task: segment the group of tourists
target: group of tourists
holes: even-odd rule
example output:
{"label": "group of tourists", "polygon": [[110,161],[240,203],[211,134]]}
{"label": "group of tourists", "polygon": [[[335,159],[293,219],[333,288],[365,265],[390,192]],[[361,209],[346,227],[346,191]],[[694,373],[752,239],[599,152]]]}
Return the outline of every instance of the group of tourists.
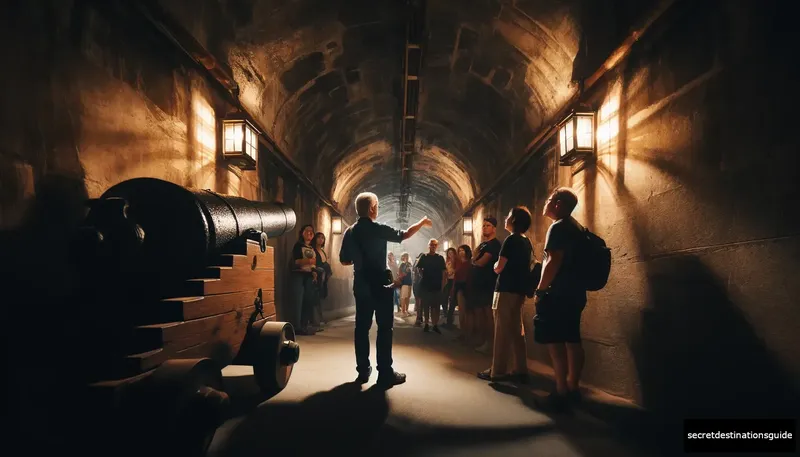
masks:
{"label": "group of tourists", "polygon": [[[409,305],[412,294],[415,298],[416,325],[425,331],[441,334],[440,325],[456,329],[453,318],[458,315],[458,340],[492,356],[491,366],[476,374],[479,378],[490,381],[526,382],[528,377],[526,335],[523,319],[523,305],[527,297],[534,300],[534,342],[546,345],[555,372],[556,389],[546,400],[555,407],[564,408],[580,400],[579,386],[584,357],[580,333],[581,314],[586,304],[586,289],[580,282],[581,267],[578,255],[587,232],[571,215],[578,202],[576,194],[568,188],[558,188],[548,199],[541,213],[553,221],[547,232],[541,263],[537,263],[532,243],[525,235],[533,223],[530,211],[524,206],[513,207],[502,222],[509,235],[501,242],[497,237],[498,220],[492,216],[483,217],[481,229],[482,241],[474,250],[467,244],[446,249],[444,256],[438,253],[439,240],[429,239],[428,253],[421,253],[412,264],[406,251],[397,262],[394,253],[387,252],[387,242],[401,243],[432,223],[427,217],[401,231],[376,221],[378,213],[378,197],[371,193],[361,193],[354,201],[359,220],[344,232],[339,258],[342,265],[354,267],[354,294],[356,309],[354,338],[357,380],[365,384],[371,375],[369,332],[374,317],[378,327],[376,348],[379,385],[390,387],[405,382],[406,375],[393,370],[392,336],[395,313],[402,317],[410,317]],[[327,283],[331,270],[325,250],[325,236],[306,224],[292,252],[291,292],[294,304],[290,319],[302,336],[323,330],[320,302],[327,294]]]}

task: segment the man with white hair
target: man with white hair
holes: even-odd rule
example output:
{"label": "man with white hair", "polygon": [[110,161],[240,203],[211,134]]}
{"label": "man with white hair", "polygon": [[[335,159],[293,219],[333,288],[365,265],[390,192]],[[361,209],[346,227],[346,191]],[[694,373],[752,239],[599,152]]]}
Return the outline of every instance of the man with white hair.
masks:
{"label": "man with white hair", "polygon": [[411,237],[423,227],[431,227],[431,220],[425,217],[404,231],[395,229],[387,225],[375,222],[378,214],[378,198],[374,193],[365,192],[356,196],[355,205],[359,218],[355,225],[345,230],[339,256],[342,265],[354,265],[354,284],[353,288],[356,304],[356,317],[354,338],[358,377],[357,382],[367,383],[372,372],[369,356],[370,350],[369,334],[374,314],[378,329],[376,345],[378,377],[377,384],[389,387],[404,383],[407,375],[393,371],[392,347],[393,317],[393,287],[391,273],[386,269],[387,249],[387,242],[399,243]]}

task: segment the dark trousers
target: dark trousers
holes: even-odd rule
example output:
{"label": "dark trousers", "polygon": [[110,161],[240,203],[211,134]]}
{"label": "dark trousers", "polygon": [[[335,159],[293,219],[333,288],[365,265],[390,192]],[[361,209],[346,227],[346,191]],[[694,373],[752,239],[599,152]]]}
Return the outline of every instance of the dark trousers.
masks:
{"label": "dark trousers", "polygon": [[310,274],[292,272],[290,279],[290,298],[286,301],[287,305],[283,319],[291,324],[297,330],[305,327],[313,311],[315,288]]}
{"label": "dark trousers", "polygon": [[377,366],[378,371],[392,372],[392,353],[393,324],[394,320],[393,305],[393,289],[388,289],[379,284],[370,284],[365,280],[361,280],[357,277],[354,282],[354,291],[356,306],[356,312],[354,338],[357,370],[362,373],[370,367],[370,347],[369,332],[372,326],[373,314],[378,327],[376,344]]}
{"label": "dark trousers", "polygon": [[446,316],[446,324],[452,324],[454,318],[455,300],[453,296],[451,300],[451,292],[454,284],[454,280],[449,279],[446,284],[442,301],[443,315]]}

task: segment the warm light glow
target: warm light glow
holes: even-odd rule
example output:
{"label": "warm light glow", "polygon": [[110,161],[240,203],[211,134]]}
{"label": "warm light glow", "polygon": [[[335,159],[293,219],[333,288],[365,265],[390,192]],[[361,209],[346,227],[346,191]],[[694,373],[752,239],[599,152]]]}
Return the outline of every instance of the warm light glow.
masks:
{"label": "warm light glow", "polygon": [[335,216],[332,219],[332,233],[335,234],[341,234],[342,232],[343,225],[341,217]]}
{"label": "warm light glow", "polygon": [[450,245],[450,242],[448,241],[444,241],[443,244],[443,251],[445,252],[449,249]]}
{"label": "warm light glow", "polygon": [[583,149],[592,148],[592,118],[588,116],[578,116],[576,120],[576,131],[577,148]]}
{"label": "warm light glow", "polygon": [[463,233],[466,235],[471,235],[473,232],[473,221],[471,216],[465,216],[463,219]]}
{"label": "warm light glow", "polygon": [[597,152],[599,160],[607,167],[611,169],[616,169],[617,143],[620,122],[618,113],[620,105],[621,86],[617,83],[609,92],[606,99],[603,103],[598,112],[597,143]]}
{"label": "warm light glow", "polygon": [[216,151],[216,141],[215,116],[213,108],[203,99],[199,97],[195,99],[194,107],[195,139],[199,147],[202,152],[210,152],[212,153]]}

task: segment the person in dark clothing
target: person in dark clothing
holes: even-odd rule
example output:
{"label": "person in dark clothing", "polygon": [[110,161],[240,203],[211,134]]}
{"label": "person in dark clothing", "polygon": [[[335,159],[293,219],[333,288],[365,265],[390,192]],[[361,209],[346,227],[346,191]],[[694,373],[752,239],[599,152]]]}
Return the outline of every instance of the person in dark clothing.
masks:
{"label": "person in dark clothing", "polygon": [[488,216],[484,218],[482,229],[483,241],[475,251],[472,263],[474,268],[473,272],[472,303],[477,333],[484,343],[476,349],[480,352],[487,354],[492,354],[494,322],[493,324],[492,304],[497,277],[493,267],[498,258],[502,243],[496,237],[497,220],[492,216]]}
{"label": "person in dark clothing", "polygon": [[492,364],[490,368],[477,374],[479,378],[494,381],[516,381],[525,382],[528,376],[526,347],[522,319],[522,314],[529,277],[532,249],[532,245],[524,233],[531,227],[531,214],[525,206],[517,206],[510,211],[505,221],[505,227],[511,234],[503,242],[494,270],[498,275],[493,305],[495,327]]}
{"label": "person in dark clothing", "polygon": [[446,319],[445,325],[452,328],[454,319],[454,311],[456,306],[456,302],[452,293],[455,281],[455,271],[460,261],[456,248],[451,247],[446,250],[445,256],[446,260],[447,280],[444,292],[442,304],[442,310]]}
{"label": "person in dark clothing", "polygon": [[421,327],[422,325],[423,315],[422,292],[420,285],[421,284],[422,272],[419,268],[419,262],[424,257],[425,253],[420,253],[413,264],[413,280],[412,289],[415,299],[415,313],[416,311],[415,327]]}
{"label": "person in dark clothing", "polygon": [[295,327],[295,332],[300,335],[313,335],[316,331],[308,323],[313,312],[315,297],[317,293],[314,283],[315,277],[314,269],[316,262],[316,256],[311,246],[311,242],[314,236],[314,227],[308,223],[301,228],[298,239],[292,250],[290,282],[290,299],[286,302],[290,305],[286,311],[286,320]]}
{"label": "person in dark clothing", "polygon": [[434,332],[441,334],[438,325],[440,314],[440,308],[443,298],[442,298],[447,280],[446,264],[444,258],[435,252],[438,247],[438,241],[432,238],[429,242],[429,253],[422,257],[418,263],[418,267],[422,272],[420,287],[423,303],[423,308],[424,332],[430,331],[429,322],[430,317]]}
{"label": "person in dark clothing", "polygon": [[584,358],[580,332],[581,313],[585,307],[587,299],[585,290],[579,283],[576,277],[577,251],[580,245],[582,227],[571,215],[578,202],[576,194],[569,188],[557,188],[548,199],[542,214],[554,221],[548,230],[545,245],[545,255],[542,267],[542,275],[534,296],[536,312],[534,319],[534,340],[538,343],[546,345],[553,364],[557,390],[546,399],[552,408],[558,409],[567,408],[569,404],[580,401],[579,384]]}
{"label": "person in dark clothing", "polygon": [[387,250],[387,242],[399,243],[411,237],[423,227],[431,227],[431,221],[426,217],[404,231],[394,229],[386,225],[375,222],[378,214],[378,199],[375,194],[366,192],[358,195],[355,202],[356,211],[359,216],[357,223],[345,231],[339,256],[342,265],[354,265],[354,283],[353,288],[356,304],[356,317],[354,339],[358,377],[357,381],[364,384],[368,381],[372,371],[369,355],[370,351],[369,333],[374,315],[378,328],[376,347],[378,375],[378,385],[389,387],[405,382],[407,376],[392,369],[393,296],[393,282],[389,272],[386,268]]}
{"label": "person in dark clothing", "polygon": [[314,272],[314,283],[316,294],[314,297],[314,304],[311,322],[318,332],[323,330],[324,324],[322,314],[322,301],[327,295],[327,283],[331,273],[330,267],[327,254],[324,249],[325,241],[326,243],[325,235],[321,232],[317,232],[313,240],[312,245],[315,252],[316,262]]}

